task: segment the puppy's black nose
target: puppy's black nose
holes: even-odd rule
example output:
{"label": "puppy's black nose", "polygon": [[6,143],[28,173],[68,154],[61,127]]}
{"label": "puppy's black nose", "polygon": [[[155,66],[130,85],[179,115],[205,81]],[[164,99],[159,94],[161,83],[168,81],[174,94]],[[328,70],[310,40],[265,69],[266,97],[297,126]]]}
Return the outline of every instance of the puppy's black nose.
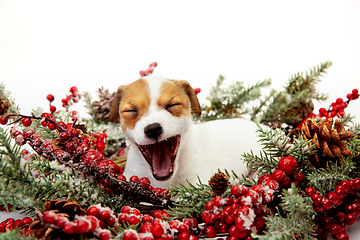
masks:
{"label": "puppy's black nose", "polygon": [[161,125],[159,125],[161,124],[156,122],[156,123],[149,124],[149,125],[145,127],[144,132],[146,135],[146,136],[155,140],[157,140],[159,136],[163,133],[163,129]]}

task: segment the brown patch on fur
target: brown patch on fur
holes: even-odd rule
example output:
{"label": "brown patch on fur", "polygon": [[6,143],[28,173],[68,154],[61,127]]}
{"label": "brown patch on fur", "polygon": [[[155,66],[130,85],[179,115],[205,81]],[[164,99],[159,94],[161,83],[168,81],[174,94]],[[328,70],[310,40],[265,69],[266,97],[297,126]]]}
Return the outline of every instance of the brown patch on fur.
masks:
{"label": "brown patch on fur", "polygon": [[[171,80],[171,82],[175,83],[175,85],[185,93],[190,101],[190,103],[191,111],[197,115],[198,116],[202,115],[201,114],[201,107],[197,97],[194,90],[187,81],[181,80],[179,81],[175,80]],[[186,107],[189,108],[189,106]]]}
{"label": "brown patch on fur", "polygon": [[116,108],[119,115],[122,130],[125,132],[127,127],[129,129],[134,129],[136,123],[148,110],[150,103],[150,95],[148,83],[145,79],[140,79],[128,85],[121,86],[116,94],[113,104],[111,109],[110,119],[116,119]]}
{"label": "brown patch on fur", "polygon": [[179,117],[183,115],[188,116],[192,115],[191,114],[190,109],[190,103],[188,95],[185,92],[179,85],[175,83],[177,81],[173,81],[169,82],[163,82],[160,91],[160,96],[157,100],[157,103],[159,107],[164,109],[171,113],[173,115],[177,117]]}

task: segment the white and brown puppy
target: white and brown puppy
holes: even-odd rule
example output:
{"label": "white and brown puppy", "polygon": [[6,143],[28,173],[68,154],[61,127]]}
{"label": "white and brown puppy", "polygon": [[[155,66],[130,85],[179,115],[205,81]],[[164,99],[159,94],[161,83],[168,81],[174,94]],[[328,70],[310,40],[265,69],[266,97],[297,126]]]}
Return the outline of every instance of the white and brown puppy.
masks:
{"label": "white and brown puppy", "polygon": [[257,127],[255,123],[242,119],[220,120],[197,124],[193,124],[191,112],[200,115],[201,109],[195,93],[187,81],[169,80],[161,77],[149,76],[140,79],[128,85],[121,86],[116,93],[111,109],[110,120],[114,122],[120,119],[121,127],[130,143],[130,147],[124,174],[128,178],[133,175],[149,178],[153,186],[165,188],[172,184],[177,185],[178,181],[186,185],[186,179],[194,184],[198,182],[198,175],[205,184],[218,169],[234,170],[239,175],[243,174],[247,175],[248,171],[245,165],[241,160],[241,153],[252,151],[257,155],[261,149],[256,133]]}

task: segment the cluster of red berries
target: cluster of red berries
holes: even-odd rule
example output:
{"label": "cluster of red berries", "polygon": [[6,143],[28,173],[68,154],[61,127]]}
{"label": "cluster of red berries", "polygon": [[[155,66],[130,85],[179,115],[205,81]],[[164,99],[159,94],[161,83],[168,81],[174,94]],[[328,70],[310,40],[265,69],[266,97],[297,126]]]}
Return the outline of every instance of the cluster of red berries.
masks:
{"label": "cluster of red berries", "polygon": [[78,92],[78,88],[74,86],[70,88],[70,91],[65,98],[61,100],[62,102],[62,107],[66,108],[66,111],[73,103],[77,103],[80,100],[81,96]]}
{"label": "cluster of red berries", "polygon": [[347,100],[345,101],[341,98],[337,98],[336,101],[331,104],[328,110],[327,110],[324,108],[320,108],[319,111],[319,116],[322,117],[327,117],[325,118],[331,117],[333,118],[337,116],[344,117],[345,113],[344,110],[348,105],[351,100],[354,100],[359,98],[359,96],[358,89],[354,89],[353,88],[352,93],[347,94]]}
{"label": "cluster of red berries", "polygon": [[153,73],[154,68],[157,66],[157,62],[152,62],[146,70],[144,70],[140,71],[140,76],[143,77],[150,75],[152,73]]}
{"label": "cluster of red berries", "polygon": [[13,218],[9,218],[5,220],[0,223],[0,233],[3,233],[7,231],[8,230],[12,230],[15,228],[20,228],[22,233],[25,235],[29,234],[30,231],[29,226],[32,222],[33,220],[29,217],[24,217],[26,218],[14,220]]}
{"label": "cluster of red berries", "polygon": [[105,148],[107,141],[107,135],[104,130],[104,132],[103,133],[99,133],[91,134],[89,135],[94,138],[92,140],[92,146],[93,144],[94,148],[102,152],[106,149]]}
{"label": "cluster of red berries", "polygon": [[291,182],[290,177],[296,176],[295,172],[297,167],[297,163],[295,159],[291,157],[284,157],[279,160],[278,169],[273,172],[273,174],[265,174],[259,177],[257,184],[251,187],[247,187],[244,185],[235,185],[231,187],[231,196],[224,198],[217,196],[205,205],[205,210],[202,214],[202,218],[206,224],[205,233],[207,237],[213,238],[219,233],[228,233],[228,240],[247,239],[252,239],[251,233],[260,233],[264,228],[266,221],[264,217],[274,211],[267,205],[274,201],[274,194]]}
{"label": "cluster of red berries", "polygon": [[[317,115],[313,113],[310,113],[308,117],[310,118],[314,118],[318,117],[323,118],[321,117],[329,118],[329,117],[333,118],[337,116],[343,118],[345,115],[345,108],[349,105],[350,101],[358,99],[359,97],[358,89],[354,89],[353,88],[352,93],[347,94],[347,100],[345,101],[341,98],[337,98],[336,101],[331,104],[328,110],[324,108],[320,108],[319,110],[319,114]],[[305,118],[300,125],[299,123],[298,129],[299,128],[301,128],[303,123],[307,120]]]}
{"label": "cluster of red berries", "polygon": [[83,216],[75,216],[75,219],[71,221],[68,217],[66,217],[61,213],[57,213],[50,211],[46,211],[42,213],[37,213],[37,216],[42,220],[44,224],[50,227],[61,230],[66,234],[79,234],[77,235],[86,234],[91,234],[97,237],[101,240],[109,240],[111,237],[111,232],[106,227],[113,227],[116,222],[116,218],[113,214],[111,208],[103,208],[100,206],[91,206],[87,211],[87,215]]}
{"label": "cluster of red berries", "polygon": [[328,231],[335,239],[345,240],[349,238],[345,231],[348,225],[352,225],[355,224],[356,220],[360,215],[360,178],[350,180],[342,180],[339,185],[336,186],[334,191],[328,193],[323,198],[312,186],[305,189],[306,194],[312,199],[314,209],[318,214],[316,218],[318,239],[327,239],[327,235]]}
{"label": "cluster of red berries", "polygon": [[[48,159],[58,160],[62,164],[70,165],[84,171],[88,175],[96,175],[100,185],[104,186],[107,190],[116,194],[120,194],[125,190],[133,189],[142,195],[149,195],[149,192],[139,190],[137,186],[141,186],[144,188],[153,192],[149,199],[155,198],[155,201],[161,201],[164,199],[170,199],[169,191],[166,189],[151,187],[149,178],[143,178],[139,179],[136,175],[129,178],[130,182],[126,182],[126,178],[123,174],[123,170],[111,160],[105,160],[105,156],[102,151],[104,150],[107,136],[105,133],[96,133],[91,135],[83,134],[80,130],[75,128],[74,123],[70,123],[66,124],[61,121],[57,122],[54,116],[44,112],[41,117],[17,115],[27,127],[31,125],[31,119],[41,120],[41,125],[47,127],[51,130],[58,130],[60,142],[64,145],[64,149],[55,149],[52,141],[48,140],[43,140],[34,130],[30,128],[22,132],[13,127],[10,132],[19,145],[24,145],[27,141],[35,151],[40,155]],[[30,124],[27,124],[27,119],[29,119]],[[91,149],[91,144],[94,149],[96,150]],[[119,185],[127,185],[122,187]],[[6,120],[6,125],[9,115]]]}
{"label": "cluster of red berries", "polygon": [[158,210],[154,211],[152,215],[146,214],[142,215],[138,209],[129,207],[130,206],[124,206],[121,210],[118,219],[119,223],[124,227],[128,225],[139,225],[140,227],[139,232],[133,229],[128,229],[124,231],[123,236],[123,240],[152,240],[156,239],[167,240],[174,240],[176,235],[179,240],[196,240],[199,238],[195,235],[198,231],[198,221],[194,218],[188,218],[181,221],[179,220],[166,221],[165,217],[173,217],[167,213],[166,210]]}

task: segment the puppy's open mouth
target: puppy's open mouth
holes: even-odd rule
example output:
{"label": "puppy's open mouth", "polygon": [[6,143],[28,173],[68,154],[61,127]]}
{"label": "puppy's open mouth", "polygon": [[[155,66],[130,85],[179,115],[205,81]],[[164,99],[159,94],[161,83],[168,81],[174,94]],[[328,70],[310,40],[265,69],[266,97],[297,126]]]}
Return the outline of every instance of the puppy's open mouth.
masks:
{"label": "puppy's open mouth", "polygon": [[151,167],[153,174],[154,178],[158,180],[165,180],[169,178],[173,173],[174,162],[177,155],[180,143],[180,134],[163,141],[148,145],[136,145],[144,157]]}

